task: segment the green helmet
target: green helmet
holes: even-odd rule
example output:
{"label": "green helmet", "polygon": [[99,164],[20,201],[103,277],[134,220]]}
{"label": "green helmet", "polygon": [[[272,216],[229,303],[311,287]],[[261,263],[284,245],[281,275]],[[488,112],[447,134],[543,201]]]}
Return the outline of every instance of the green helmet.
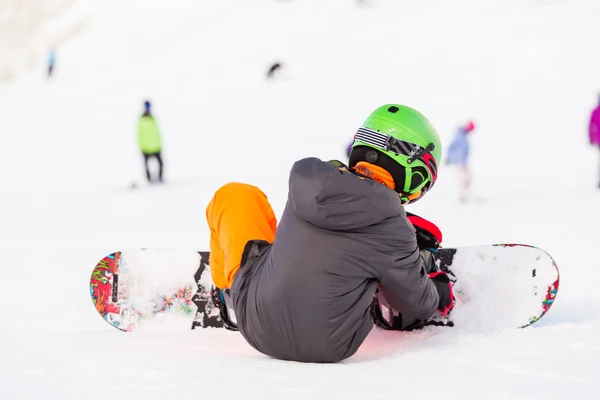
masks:
{"label": "green helmet", "polygon": [[355,135],[350,155],[349,168],[354,167],[358,162],[365,161],[382,167],[391,174],[395,184],[395,189],[400,195],[403,203],[411,203],[422,197],[434,184],[437,178],[438,168],[442,153],[441,142],[436,131],[429,121],[419,112],[409,107],[395,104],[389,104],[380,107],[370,114]]}

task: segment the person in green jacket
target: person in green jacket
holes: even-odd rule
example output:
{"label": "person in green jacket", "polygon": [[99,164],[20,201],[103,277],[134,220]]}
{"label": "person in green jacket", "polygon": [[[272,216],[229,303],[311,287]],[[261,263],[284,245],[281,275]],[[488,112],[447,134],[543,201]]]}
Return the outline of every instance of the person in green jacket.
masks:
{"label": "person in green jacket", "polygon": [[149,158],[156,158],[159,166],[158,178],[158,182],[163,182],[163,162],[161,156],[161,148],[162,146],[160,134],[156,121],[151,112],[151,104],[149,101],[145,101],[144,106],[144,112],[138,122],[138,143],[141,151],[144,157],[146,175],[149,183],[152,183],[156,181],[151,175],[149,167]]}

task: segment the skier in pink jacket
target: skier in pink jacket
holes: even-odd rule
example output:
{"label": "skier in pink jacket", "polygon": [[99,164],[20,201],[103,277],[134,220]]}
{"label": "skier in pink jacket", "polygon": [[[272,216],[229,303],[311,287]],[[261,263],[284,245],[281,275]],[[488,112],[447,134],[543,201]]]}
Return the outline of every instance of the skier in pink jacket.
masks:
{"label": "skier in pink jacket", "polygon": [[[600,102],[592,112],[590,117],[589,126],[589,139],[590,145],[594,146],[598,146],[600,149]],[[598,185],[600,189],[600,180]]]}

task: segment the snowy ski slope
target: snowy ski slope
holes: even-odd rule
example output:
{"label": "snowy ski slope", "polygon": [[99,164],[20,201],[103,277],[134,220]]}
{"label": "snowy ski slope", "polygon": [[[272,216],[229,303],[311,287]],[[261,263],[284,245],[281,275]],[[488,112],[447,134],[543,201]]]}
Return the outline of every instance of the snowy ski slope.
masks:
{"label": "snowy ski slope", "polygon": [[[600,90],[600,59],[598,55],[600,3],[595,0],[548,1],[520,0],[371,0],[359,8],[354,0],[76,0],[86,16],[84,29],[58,49],[56,79],[45,80],[43,56],[32,74],[28,69],[15,81],[0,84],[0,178],[0,249],[2,253],[0,288],[0,399],[142,399],[230,397],[286,399],[597,399],[600,386],[600,320],[596,247],[599,223],[598,151],[587,146],[587,118]],[[261,186],[280,215],[286,198],[288,168],[300,157],[343,158],[345,146],[369,111],[386,102],[406,103],[428,115],[447,144],[458,123],[473,117],[479,127],[473,138],[474,203],[459,204],[455,171],[442,167],[436,188],[410,210],[436,221],[444,233],[444,246],[513,242],[534,244],[550,252],[561,268],[561,288],[554,308],[537,325],[520,331],[435,329],[417,333],[373,332],[355,356],[340,365],[311,365],[273,360],[254,351],[238,334],[224,331],[196,331],[183,334],[122,334],[99,319],[90,301],[87,284],[92,267],[104,255],[124,247],[207,249],[209,236],[203,212],[215,189],[231,179]],[[135,122],[148,96],[163,131],[167,186],[128,190],[129,183],[142,180],[142,162],[135,143]],[[284,62],[283,74],[275,82],[264,79],[268,64],[276,60]]]}

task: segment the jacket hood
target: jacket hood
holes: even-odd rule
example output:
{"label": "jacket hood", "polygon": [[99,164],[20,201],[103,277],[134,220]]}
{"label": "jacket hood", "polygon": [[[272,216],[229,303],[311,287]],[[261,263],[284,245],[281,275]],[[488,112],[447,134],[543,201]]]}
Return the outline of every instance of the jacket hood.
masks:
{"label": "jacket hood", "polygon": [[332,164],[320,160],[316,158],[305,158],[295,163],[290,171],[288,205],[299,218],[311,224],[327,230],[341,231],[369,226],[388,218],[404,214],[400,199],[397,193],[383,185],[372,180],[361,178]]}

